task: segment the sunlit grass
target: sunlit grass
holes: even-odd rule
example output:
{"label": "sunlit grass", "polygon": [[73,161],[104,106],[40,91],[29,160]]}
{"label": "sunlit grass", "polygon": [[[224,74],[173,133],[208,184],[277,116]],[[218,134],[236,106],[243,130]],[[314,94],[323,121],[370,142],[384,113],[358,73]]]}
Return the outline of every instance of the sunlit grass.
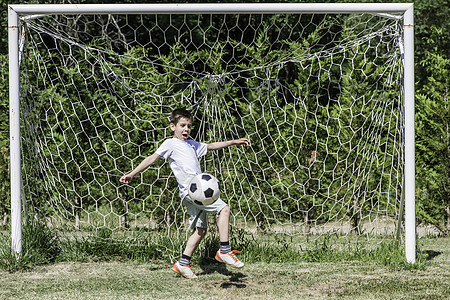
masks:
{"label": "sunlit grass", "polygon": [[[98,230],[93,234],[83,234],[76,232],[61,234],[39,222],[32,222],[24,226],[23,237],[24,243],[22,256],[17,259],[11,249],[9,236],[6,232],[1,236],[2,244],[0,251],[0,267],[12,271],[30,268],[34,266],[64,261],[83,262],[92,261],[129,260],[139,262],[147,262],[151,260],[162,260],[169,263],[177,259],[184,248],[186,241],[186,236],[175,231],[169,234],[165,231],[149,230],[131,232],[114,232],[105,228]],[[319,237],[311,238],[306,242],[305,237],[296,237],[279,234],[254,235],[241,230],[232,229],[230,240],[233,248],[243,251],[241,259],[249,263],[265,262],[269,263],[302,262],[338,262],[359,261],[370,262],[396,269],[420,269],[425,268],[428,254],[418,251],[416,264],[406,263],[404,247],[392,239],[379,239],[375,237],[359,236],[340,236],[336,234],[326,234]],[[193,263],[207,264],[214,261],[214,256],[219,246],[218,234],[211,232],[201,243],[193,258]]]}

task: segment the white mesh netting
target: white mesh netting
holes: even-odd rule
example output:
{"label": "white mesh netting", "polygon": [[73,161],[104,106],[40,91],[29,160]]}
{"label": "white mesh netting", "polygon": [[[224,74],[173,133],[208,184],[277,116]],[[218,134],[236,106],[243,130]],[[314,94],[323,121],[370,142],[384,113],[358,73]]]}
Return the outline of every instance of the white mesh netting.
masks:
{"label": "white mesh netting", "polygon": [[176,182],[167,163],[161,160],[128,185],[120,185],[118,178],[131,170],[170,136],[169,115],[174,108],[185,107],[193,112],[195,121],[192,137],[204,143],[246,137],[251,141],[251,147],[233,147],[208,154],[201,162],[202,168],[220,179],[223,199],[232,207],[231,225],[249,232],[283,232],[287,234],[314,237],[324,233],[391,234],[397,221],[402,194],[403,160],[402,70],[400,46],[402,31],[401,20],[371,15],[206,15],[172,15],[86,15],[46,16],[22,21],[26,39],[21,66],[22,138],[24,189],[28,212],[48,219],[66,229],[98,234],[99,230],[108,231],[113,235],[138,230],[164,232],[171,236],[186,236],[187,217],[178,195]]}

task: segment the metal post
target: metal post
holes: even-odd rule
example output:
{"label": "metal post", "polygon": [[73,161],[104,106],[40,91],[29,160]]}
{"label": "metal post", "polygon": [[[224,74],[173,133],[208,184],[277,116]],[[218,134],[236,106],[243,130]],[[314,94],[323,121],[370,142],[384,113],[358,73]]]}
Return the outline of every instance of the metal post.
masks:
{"label": "metal post", "polygon": [[10,165],[11,195],[11,228],[12,248],[18,259],[22,252],[22,225],[21,202],[21,168],[20,145],[20,115],[19,92],[19,51],[18,46],[19,36],[18,15],[9,5],[8,10],[8,31],[9,63],[9,77],[10,121]]}
{"label": "metal post", "polygon": [[413,4],[404,14],[404,45],[405,49],[404,66],[404,86],[405,108],[405,181],[404,189],[405,199],[405,252],[406,260],[410,263],[414,263],[416,256],[416,235],[415,212],[415,141],[414,98],[414,31]]}
{"label": "metal post", "polygon": [[30,15],[35,14],[99,14],[114,14],[123,13],[132,14],[155,13],[161,14],[184,13],[213,13],[224,14],[247,13],[361,13],[365,12],[390,13],[402,13],[411,6],[407,3],[182,3],[160,4],[116,4],[112,5],[108,4],[24,4],[12,5],[18,13]]}

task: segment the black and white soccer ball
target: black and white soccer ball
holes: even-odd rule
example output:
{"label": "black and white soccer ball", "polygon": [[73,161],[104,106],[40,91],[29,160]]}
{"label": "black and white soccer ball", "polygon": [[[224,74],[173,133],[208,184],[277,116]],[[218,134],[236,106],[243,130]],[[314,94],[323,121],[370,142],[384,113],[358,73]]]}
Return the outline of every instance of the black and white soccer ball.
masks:
{"label": "black and white soccer ball", "polygon": [[220,193],[219,182],[216,177],[210,174],[206,173],[202,173],[193,177],[189,185],[188,194],[192,201],[198,205],[209,205],[213,203],[220,197]]}

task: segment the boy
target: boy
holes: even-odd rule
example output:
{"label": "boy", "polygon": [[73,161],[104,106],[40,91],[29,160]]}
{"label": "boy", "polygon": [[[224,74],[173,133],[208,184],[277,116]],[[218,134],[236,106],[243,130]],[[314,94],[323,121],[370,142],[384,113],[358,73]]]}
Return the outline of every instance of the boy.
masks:
{"label": "boy", "polygon": [[168,159],[171,168],[177,180],[181,199],[189,214],[189,220],[191,231],[195,230],[188,240],[186,247],[182,255],[180,260],[173,265],[172,270],[187,278],[197,278],[193,270],[190,266],[190,260],[197,247],[206,234],[207,230],[207,221],[206,212],[215,213],[219,216],[217,223],[219,232],[220,244],[220,248],[216,254],[216,260],[223,262],[232,267],[237,268],[241,268],[245,265],[235,257],[236,250],[232,251],[229,242],[229,223],[230,209],[228,205],[220,198],[210,205],[204,206],[195,205],[188,195],[188,185],[192,177],[198,174],[202,173],[198,158],[205,155],[207,151],[218,150],[234,145],[249,145],[249,140],[244,138],[221,142],[215,142],[208,144],[200,143],[191,139],[188,139],[193,121],[193,118],[189,110],[183,109],[176,109],[172,112],[170,122],[170,128],[174,133],[173,138],[165,140],[157,150],[151,155],[146,158],[131,172],[121,177],[120,182],[125,184],[130,182],[136,174],[143,171],[156,162],[159,158]]}

